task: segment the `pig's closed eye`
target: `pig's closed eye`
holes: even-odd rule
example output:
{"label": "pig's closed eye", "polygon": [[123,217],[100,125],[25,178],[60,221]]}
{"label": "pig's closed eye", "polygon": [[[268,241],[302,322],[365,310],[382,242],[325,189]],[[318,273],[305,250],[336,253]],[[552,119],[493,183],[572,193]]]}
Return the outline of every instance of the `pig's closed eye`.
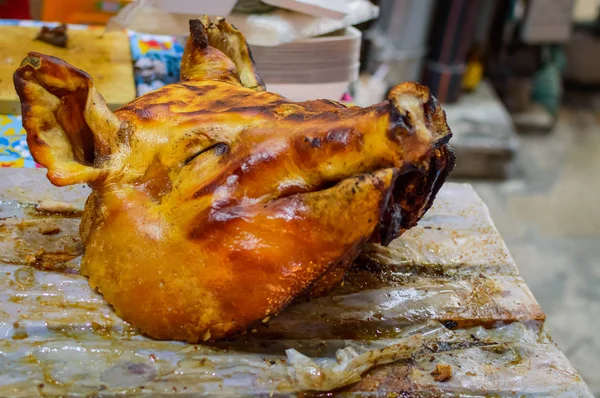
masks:
{"label": "pig's closed eye", "polygon": [[205,148],[197,153],[196,153],[185,160],[184,165],[187,165],[199,156],[205,153],[210,152],[214,153],[214,155],[220,156],[226,154],[229,148],[227,144],[223,143],[217,143],[213,145],[206,148]]}

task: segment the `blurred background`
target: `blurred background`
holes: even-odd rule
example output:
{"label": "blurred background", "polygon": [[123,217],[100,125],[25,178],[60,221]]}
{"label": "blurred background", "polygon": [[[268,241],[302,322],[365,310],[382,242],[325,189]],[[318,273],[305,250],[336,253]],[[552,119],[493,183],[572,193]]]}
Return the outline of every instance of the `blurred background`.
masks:
{"label": "blurred background", "polygon": [[[600,291],[600,53],[600,0],[263,0],[130,0],[0,0],[0,167],[37,167],[28,151],[11,76],[26,49],[31,50],[31,38],[55,45],[55,54],[88,71],[113,109],[140,95],[177,80],[188,18],[202,14],[223,15],[246,35],[259,70],[269,89],[295,100],[326,98],[365,107],[384,99],[389,87],[404,81],[418,81],[430,87],[445,108],[459,162],[452,179],[472,183],[488,205],[493,218],[527,282],[546,313],[549,331],[598,397],[600,393]],[[42,25],[51,28],[67,23],[69,46],[62,27],[39,35]],[[97,35],[102,26],[112,32],[108,36]]]}

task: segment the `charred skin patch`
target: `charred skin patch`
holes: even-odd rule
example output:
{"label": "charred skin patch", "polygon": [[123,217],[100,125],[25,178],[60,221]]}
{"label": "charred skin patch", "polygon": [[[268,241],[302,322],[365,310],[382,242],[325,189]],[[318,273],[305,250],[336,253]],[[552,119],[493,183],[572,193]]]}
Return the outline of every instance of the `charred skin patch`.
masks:
{"label": "charred skin patch", "polygon": [[390,196],[390,200],[382,216],[378,231],[373,237],[372,241],[386,246],[408,229],[413,228],[431,206],[438,192],[455,165],[455,156],[452,150],[447,144],[435,150],[425,167],[411,171],[399,176],[395,183]]}
{"label": "charred skin patch", "polygon": [[402,113],[395,108],[393,108],[390,118],[390,129],[388,135],[390,139],[401,143],[401,137],[405,135],[411,136],[415,134],[414,127],[410,120],[410,113],[406,112]]}
{"label": "charred skin patch", "polygon": [[189,84],[182,83],[182,84],[186,89],[190,90],[196,94],[197,95],[205,95],[205,94],[210,92],[215,89],[216,89],[216,85],[212,85],[208,84],[200,86]]}
{"label": "charred skin patch", "polygon": [[136,184],[146,191],[154,201],[159,201],[161,197],[171,192],[173,186],[172,181],[169,175],[169,168],[167,167],[156,157],[150,165],[143,177],[136,182]]}
{"label": "charred skin patch", "polygon": [[205,29],[201,21],[197,19],[191,19],[189,22],[190,34],[193,44],[199,49],[203,49],[208,47],[208,37]]}
{"label": "charred skin patch", "polygon": [[359,151],[363,150],[364,142],[364,138],[362,133],[355,128],[351,127],[340,127],[338,128],[330,129],[323,132],[315,129],[316,131],[307,131],[305,136],[299,136],[294,139],[293,147],[294,147],[298,157],[298,161],[304,168],[309,169],[313,168],[322,163],[324,159],[331,158],[337,155]]}

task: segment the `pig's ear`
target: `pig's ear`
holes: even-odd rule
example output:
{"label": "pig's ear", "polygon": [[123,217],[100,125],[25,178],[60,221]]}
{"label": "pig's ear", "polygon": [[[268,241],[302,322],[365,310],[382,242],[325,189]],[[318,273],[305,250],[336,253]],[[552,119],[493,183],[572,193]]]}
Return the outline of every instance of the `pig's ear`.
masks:
{"label": "pig's ear", "polygon": [[116,150],[116,139],[120,124],[119,119],[110,111],[101,95],[95,90],[91,77],[84,72],[57,58],[37,53],[29,53],[13,76],[15,88],[21,100],[23,124],[27,132],[27,141],[33,158],[42,165],[48,168],[48,177],[53,184],[60,186],[96,181],[106,173],[101,166],[105,159]]}

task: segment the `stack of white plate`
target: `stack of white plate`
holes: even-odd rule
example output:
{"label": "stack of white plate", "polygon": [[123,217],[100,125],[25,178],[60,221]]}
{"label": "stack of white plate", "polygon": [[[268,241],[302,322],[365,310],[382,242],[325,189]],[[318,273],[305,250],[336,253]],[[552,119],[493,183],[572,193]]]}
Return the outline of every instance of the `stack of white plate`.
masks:
{"label": "stack of white plate", "polygon": [[270,91],[275,91],[294,100],[302,100],[316,98],[326,98],[339,100],[348,87],[348,84],[359,77],[361,33],[357,28],[349,27],[327,35],[300,40],[276,46],[250,46],[252,54],[260,74]]}

